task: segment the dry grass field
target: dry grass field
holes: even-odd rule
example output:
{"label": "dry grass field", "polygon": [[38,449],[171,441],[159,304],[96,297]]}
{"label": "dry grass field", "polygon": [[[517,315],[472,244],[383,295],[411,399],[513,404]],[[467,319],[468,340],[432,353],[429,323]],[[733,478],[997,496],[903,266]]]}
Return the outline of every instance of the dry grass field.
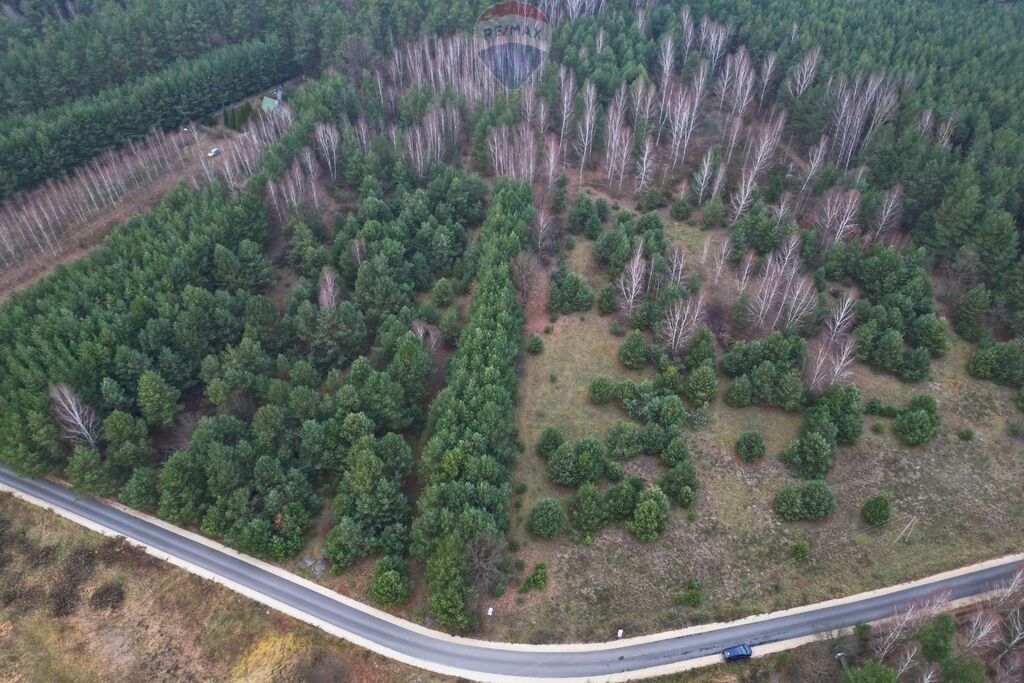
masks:
{"label": "dry grass field", "polygon": [[0,681],[76,681],[365,681],[378,682],[444,680],[360,649],[149,556],[138,549],[120,544],[3,493],[0,503]]}
{"label": "dry grass field", "polygon": [[[691,512],[674,508],[668,530],[653,543],[638,542],[620,526],[605,527],[588,547],[564,534],[553,542],[539,539],[525,531],[525,521],[535,502],[550,494],[566,502],[574,491],[550,483],[534,447],[544,427],[558,426],[569,440],[588,435],[603,436],[616,421],[628,419],[616,405],[594,406],[587,399],[587,387],[595,376],[642,378],[618,364],[617,352],[622,340],[609,333],[609,319],[597,315],[596,306],[590,312],[532,323],[546,344],[541,355],[524,355],[518,421],[524,450],[513,481],[527,483],[527,493],[514,498],[511,536],[520,542],[525,565],[546,561],[549,576],[546,590],[484,603],[497,605],[495,616],[484,621],[484,637],[531,642],[561,642],[611,639],[619,628],[634,635],[783,608],[884,586],[1018,550],[1024,543],[1023,444],[1009,435],[1008,424],[1019,419],[1010,390],[969,378],[964,368],[972,348],[956,338],[950,353],[935,363],[932,379],[912,386],[857,365],[854,380],[865,400],[876,397],[898,406],[917,393],[930,393],[937,399],[942,423],[938,437],[922,446],[908,448],[892,433],[891,421],[865,416],[863,436],[856,445],[839,449],[836,466],[827,478],[839,502],[835,514],[820,523],[782,523],[770,509],[774,492],[791,479],[776,456],[798,432],[802,415],[765,407],[731,408],[720,399],[729,381],[720,376],[719,397],[708,411],[710,423],[698,431],[684,432],[702,485]],[[569,269],[587,276],[595,290],[607,282],[607,275],[592,260],[592,242],[580,238],[568,259]],[[891,499],[894,515],[886,527],[871,530],[859,518],[859,508],[866,499],[882,492]],[[769,454],[757,463],[744,463],[735,453],[736,438],[750,429],[763,433]],[[732,273],[723,274],[719,287],[705,265],[703,290],[709,301],[727,307],[735,298]],[[666,218],[666,236],[699,252],[706,233]],[[698,607],[675,605],[672,597],[692,579],[701,582],[704,602]],[[664,468],[656,459],[642,456],[627,464],[627,473],[654,480]],[[810,542],[810,559],[799,563],[791,558],[790,548],[797,540]],[[957,431],[972,428],[973,440],[959,440]],[[874,423],[882,422],[883,433],[872,432]],[[690,262],[700,269],[696,252]]]}

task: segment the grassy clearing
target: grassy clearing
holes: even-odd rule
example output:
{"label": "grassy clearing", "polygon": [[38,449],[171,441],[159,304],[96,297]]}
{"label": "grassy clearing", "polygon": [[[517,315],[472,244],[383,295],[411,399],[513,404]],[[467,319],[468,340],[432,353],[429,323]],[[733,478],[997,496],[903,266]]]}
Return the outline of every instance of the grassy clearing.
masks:
{"label": "grassy clearing", "polygon": [[[595,306],[589,312],[560,317],[555,323],[544,317],[529,320],[525,334],[538,333],[544,340],[544,351],[538,355],[525,355],[520,370],[520,407],[517,415],[520,437],[526,449],[519,458],[515,480],[525,482],[528,488],[518,513],[513,515],[514,528],[519,528],[528,512],[541,497],[550,494],[551,485],[545,474],[545,461],[536,455],[535,446],[544,429],[552,425],[560,428],[569,441],[592,435],[603,438],[610,426],[627,417],[614,405],[596,406],[588,400],[590,381],[601,374],[614,379],[642,380],[646,373],[625,369],[616,358],[623,340],[608,332],[612,318],[599,316]],[[593,242],[580,238],[567,260],[567,269],[585,276],[595,290],[607,283],[607,276],[593,260]],[[554,492],[565,499],[571,491],[566,489]],[[538,277],[547,278],[549,273],[545,272]]]}
{"label": "grassy clearing", "polygon": [[[0,681],[200,680],[209,681],[410,681],[445,680],[390,661],[280,615],[231,592],[130,548],[126,549],[101,536],[5,494],[0,494],[0,519],[9,526],[0,545],[0,598],[15,590],[16,600],[0,599]],[[97,551],[96,571],[79,587],[80,602],[74,612],[63,618],[51,617],[47,597],[59,575],[63,559],[83,548]],[[118,609],[96,609],[90,603],[90,597],[98,586],[113,582],[123,586],[125,599]]]}
{"label": "grassy clearing", "polygon": [[[776,456],[799,431],[802,415],[764,407],[732,409],[719,398],[711,408],[711,424],[686,435],[701,482],[692,522],[684,510],[674,509],[668,531],[652,544],[640,543],[619,527],[605,528],[590,547],[575,543],[566,535],[550,543],[527,535],[523,523],[534,503],[548,494],[567,500],[573,491],[551,485],[533,447],[543,428],[557,424],[571,440],[589,434],[603,435],[623,414],[616,406],[592,406],[587,399],[588,382],[596,375],[634,376],[617,362],[618,339],[608,332],[608,321],[591,314],[561,318],[545,338],[544,353],[524,358],[518,422],[525,448],[514,479],[529,485],[513,515],[511,535],[524,545],[519,552],[528,568],[540,560],[548,563],[548,587],[543,591],[493,601],[497,613],[483,624],[485,637],[531,642],[610,639],[620,627],[633,635],[798,605],[905,581],[1018,550],[1024,544],[1022,445],[1008,436],[1007,423],[1017,418],[1010,390],[970,378],[964,370],[971,347],[956,340],[949,355],[935,362],[932,380],[911,386],[857,365],[854,380],[866,400],[875,397],[900,406],[915,394],[930,393],[937,398],[942,425],[937,439],[919,447],[907,448],[892,432],[890,419],[881,435],[869,429],[878,418],[866,416],[860,443],[839,449],[836,466],[828,478],[838,500],[837,512],[821,523],[783,524],[770,509],[774,493],[790,478]],[[714,285],[711,259],[701,268],[698,257],[705,235],[692,226],[668,223],[668,234],[691,249],[693,267],[702,272],[706,297],[724,308],[736,297],[731,268]],[[893,504],[893,519],[882,529],[868,529],[858,515],[862,502],[884,492]],[[585,274],[595,287],[608,281],[593,263],[590,241],[580,239],[569,258],[569,269]],[[744,463],[735,453],[736,438],[748,429],[762,432],[769,452],[760,462]],[[700,607],[677,606],[671,597],[691,580],[702,583],[704,600]],[[790,558],[791,545],[804,539],[810,543],[811,557],[802,563]],[[659,466],[651,458],[639,458],[630,466],[657,472]],[[964,443],[955,434],[969,426],[975,439]],[[729,381],[720,377],[720,397]]]}

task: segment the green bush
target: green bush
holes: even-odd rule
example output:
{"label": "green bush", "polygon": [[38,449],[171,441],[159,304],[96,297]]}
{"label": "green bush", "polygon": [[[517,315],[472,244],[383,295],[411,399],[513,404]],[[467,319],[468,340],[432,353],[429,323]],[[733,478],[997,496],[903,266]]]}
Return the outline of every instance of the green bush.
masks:
{"label": "green bush", "polygon": [[551,285],[549,291],[548,310],[554,314],[559,313],[564,314],[587,311],[592,307],[594,296],[592,291],[586,280],[578,274],[559,269],[551,274]]}
{"label": "green bush", "polygon": [[687,589],[684,594],[683,592],[682,603],[691,607],[699,607],[702,602],[702,593],[700,583],[694,580],[687,581]]}
{"label": "green bush", "polygon": [[687,507],[692,504],[699,484],[694,466],[690,460],[686,460],[667,471],[659,480],[659,486],[674,503],[682,507]]}
{"label": "green bush", "polygon": [[622,337],[626,335],[626,330],[621,323],[617,320],[612,320],[612,321],[609,327],[609,330],[612,335],[616,337]]}
{"label": "green bush", "polygon": [[543,341],[541,337],[535,334],[533,334],[528,342],[527,351],[533,355],[540,354],[543,350]]}
{"label": "green bush", "polygon": [[594,484],[586,483],[580,487],[570,504],[570,515],[574,526],[582,532],[589,534],[595,532],[603,526],[607,517],[604,498]]}
{"label": "green bush", "polygon": [[617,460],[630,460],[641,454],[641,430],[639,426],[631,422],[620,421],[611,428],[606,436],[605,442],[608,457]]}
{"label": "green bush", "polygon": [[545,563],[538,563],[533,570],[524,580],[520,590],[522,594],[532,589],[543,590],[546,585],[546,580],[547,576]]}
{"label": "green bush", "polygon": [[665,448],[661,451],[661,459],[668,467],[674,467],[689,459],[689,451],[686,443],[681,436],[676,436],[671,439]]}
{"label": "green bush", "polygon": [[609,315],[617,312],[619,308],[618,298],[614,285],[608,284],[600,289],[597,300],[599,313],[602,315]]}
{"label": "green bush", "polygon": [[728,405],[739,408],[749,406],[752,401],[752,385],[748,376],[744,374],[734,380],[730,385],[725,394],[725,400]]}
{"label": "green bush", "polygon": [[581,193],[576,196],[570,209],[567,222],[568,231],[574,235],[589,233],[600,232],[601,223],[596,206],[591,198]]}
{"label": "green bush", "polygon": [[725,217],[726,211],[720,196],[715,195],[703,206],[703,220],[702,225],[703,229],[708,230],[720,225]]}
{"label": "green bush", "polygon": [[389,556],[378,561],[375,570],[369,593],[369,597],[377,604],[384,606],[403,604],[409,599],[411,592],[411,583],[407,574],[405,564],[401,557]]}
{"label": "green bush", "polygon": [[648,455],[657,455],[666,447],[668,440],[669,434],[667,430],[659,424],[655,422],[649,422],[642,427],[640,433],[640,444],[642,453]]}
{"label": "green bush", "polygon": [[985,326],[984,318],[988,311],[991,300],[990,294],[984,285],[979,285],[967,291],[961,304],[956,310],[953,315],[954,328],[961,337],[970,342],[978,342],[983,338]]}
{"label": "green bush", "polygon": [[668,201],[659,187],[655,186],[644,194],[637,203],[637,211],[644,213],[662,208],[668,205]]}
{"label": "green bush", "polygon": [[742,459],[748,462],[757,460],[764,456],[766,452],[766,447],[763,438],[759,432],[752,431],[743,433],[738,440],[736,444],[736,448],[737,452]]}
{"label": "green bush", "polygon": [[605,475],[608,480],[613,483],[621,482],[625,475],[625,471],[622,465],[616,462],[610,460],[605,463]]}
{"label": "green bush", "polygon": [[885,431],[885,424],[881,422],[876,422],[872,424],[871,431],[878,434],[883,434]]}
{"label": "green bush", "polygon": [[790,554],[793,559],[799,562],[805,561],[809,556],[810,547],[808,541],[798,541],[790,546]]}
{"label": "green bush", "polygon": [[962,441],[968,442],[973,440],[974,436],[973,430],[969,428],[961,429],[957,433],[958,438]]}
{"label": "green bush", "polygon": [[653,541],[666,528],[670,504],[668,498],[658,486],[652,486],[641,493],[633,514],[633,518],[627,524],[628,531],[639,540],[646,541]]}
{"label": "green bush", "polygon": [[591,402],[600,405],[606,404],[615,397],[616,383],[610,379],[604,376],[599,376],[590,383],[588,393]]}
{"label": "green bush", "polygon": [[824,434],[817,431],[809,431],[800,436],[780,454],[779,458],[784,464],[788,465],[794,475],[806,479],[815,479],[824,477],[834,465],[835,443]]}
{"label": "green bush", "polygon": [[628,368],[636,370],[642,369],[648,364],[649,352],[644,336],[639,330],[635,330],[627,338],[621,347],[618,356],[621,363]]}
{"label": "green bush", "polygon": [[891,514],[890,505],[888,499],[884,494],[868,499],[861,508],[860,513],[862,520],[869,525],[875,527],[879,527],[883,526],[889,521]]}
{"label": "green bush", "polygon": [[120,491],[119,497],[123,502],[132,507],[146,509],[155,509],[159,502],[158,471],[150,467],[141,466],[135,468],[129,478]]}
{"label": "green bush", "polygon": [[675,220],[680,221],[684,221],[688,219],[693,211],[688,199],[681,197],[672,203],[670,210],[670,216]]}
{"label": "green bush", "polygon": [[896,670],[884,664],[879,663],[873,660],[869,660],[858,668],[849,668],[845,670],[844,679],[845,683],[897,683],[898,677]]}
{"label": "green bush", "polygon": [[441,278],[435,284],[432,291],[432,298],[433,302],[437,307],[442,308],[449,306],[454,300],[455,294],[452,282],[446,278]]}
{"label": "green bush", "polygon": [[699,408],[706,408],[713,401],[717,391],[717,377],[713,365],[702,365],[692,371],[686,381],[685,388],[686,398],[695,406]]}
{"label": "green bush", "polygon": [[985,663],[978,659],[965,656],[950,656],[940,662],[940,667],[942,671],[944,681],[960,683],[986,683],[990,680],[987,675]]}
{"label": "green bush", "polygon": [[531,513],[527,523],[527,529],[532,533],[543,538],[552,539],[556,537],[563,531],[568,520],[560,502],[552,497],[546,497],[537,503]]}
{"label": "green bush", "polygon": [[555,483],[566,486],[576,487],[585,483],[597,481],[600,477],[603,471],[604,449],[599,440],[592,438],[586,438],[579,441],[575,444],[563,443],[549,459],[547,469],[548,477]]}
{"label": "green bush", "polygon": [[632,517],[638,500],[638,490],[629,483],[619,483],[605,491],[605,512],[609,520],[616,521],[626,521]]}
{"label": "green bush", "polygon": [[907,445],[914,446],[925,443],[937,435],[939,422],[937,416],[922,409],[903,411],[896,419],[894,425],[894,431]]}
{"label": "green bush", "polygon": [[933,662],[939,662],[948,658],[952,653],[953,639],[956,629],[956,622],[953,616],[947,613],[938,616],[928,621],[920,627],[917,636],[922,648],[922,653],[926,660]]}
{"label": "green bush", "polygon": [[537,444],[537,451],[540,456],[546,460],[550,458],[565,441],[563,434],[557,427],[548,427],[543,432]]}
{"label": "green bush", "polygon": [[785,521],[817,520],[822,519],[831,514],[835,507],[835,497],[825,481],[821,480],[813,480],[797,484],[786,484],[775,496],[773,506],[777,514]]}
{"label": "green bush", "polygon": [[879,399],[873,398],[866,403],[864,407],[864,414],[882,417],[893,418],[897,417],[900,411],[897,407],[886,404]]}

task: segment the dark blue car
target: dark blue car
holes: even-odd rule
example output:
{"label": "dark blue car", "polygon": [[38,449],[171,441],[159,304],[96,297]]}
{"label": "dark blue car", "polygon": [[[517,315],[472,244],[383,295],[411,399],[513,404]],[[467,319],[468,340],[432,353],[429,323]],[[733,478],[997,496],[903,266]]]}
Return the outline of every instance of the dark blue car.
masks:
{"label": "dark blue car", "polygon": [[752,650],[750,646],[745,644],[741,644],[727,648],[721,652],[725,661],[730,662],[751,658],[752,654]]}

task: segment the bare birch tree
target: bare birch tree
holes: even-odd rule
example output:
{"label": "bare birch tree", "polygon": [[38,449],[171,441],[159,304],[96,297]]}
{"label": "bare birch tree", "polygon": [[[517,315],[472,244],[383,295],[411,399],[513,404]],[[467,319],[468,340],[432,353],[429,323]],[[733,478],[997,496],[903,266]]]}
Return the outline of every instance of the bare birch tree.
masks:
{"label": "bare birch tree", "polygon": [[677,300],[670,305],[659,328],[659,335],[668,350],[670,355],[677,356],[686,348],[697,329],[703,322],[705,315],[705,305],[702,295],[695,299]]}
{"label": "bare birch tree", "polygon": [[886,192],[883,196],[872,224],[871,242],[876,242],[886,233],[893,229],[899,222],[902,205],[903,190],[901,185],[897,185]]}
{"label": "bare birch tree", "polygon": [[99,439],[98,422],[94,410],[89,406],[65,383],[58,383],[50,388],[51,406],[54,418],[60,428],[62,439],[73,445],[83,445],[94,449],[98,447]]}
{"label": "bare birch tree", "polygon": [[317,150],[321,159],[327,167],[332,183],[337,183],[337,151],[340,140],[340,133],[336,127],[330,124],[318,123],[314,129],[314,138]]}
{"label": "bare birch tree", "polygon": [[578,128],[577,147],[580,163],[579,185],[582,186],[584,170],[592,148],[596,128],[597,114],[597,95],[595,85],[591,82],[587,82],[584,87],[583,104],[584,108],[583,115]]}
{"label": "bare birch tree", "polygon": [[319,284],[318,304],[321,310],[335,310],[337,306],[338,288],[336,276],[333,270],[330,266],[326,266],[322,269]]}
{"label": "bare birch tree", "polygon": [[637,241],[633,255],[628,262],[617,280],[616,285],[620,307],[627,315],[631,317],[645,296],[647,280],[646,276],[648,265],[643,253],[643,239]]}
{"label": "bare birch tree", "polygon": [[792,71],[786,83],[787,90],[794,99],[798,98],[806,92],[814,83],[821,54],[821,48],[816,46],[806,54],[803,60]]}

